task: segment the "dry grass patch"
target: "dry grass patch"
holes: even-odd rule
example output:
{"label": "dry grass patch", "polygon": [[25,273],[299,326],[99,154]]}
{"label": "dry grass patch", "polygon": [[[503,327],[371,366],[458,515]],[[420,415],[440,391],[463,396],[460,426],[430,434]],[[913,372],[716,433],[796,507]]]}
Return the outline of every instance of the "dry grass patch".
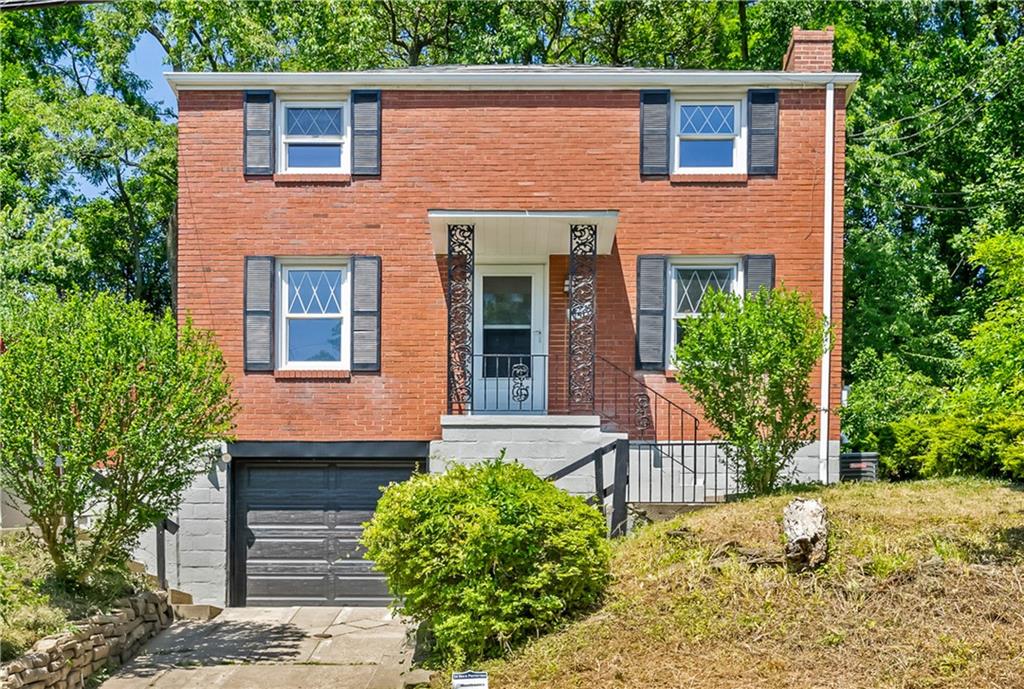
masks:
{"label": "dry grass patch", "polygon": [[137,581],[126,571],[111,567],[102,568],[91,580],[89,585],[70,590],[52,578],[52,564],[42,545],[26,531],[15,531],[0,534],[0,662],[11,660],[30,648],[36,640],[69,627],[69,621],[80,619],[90,614],[108,610],[116,599],[140,588],[141,581]]}
{"label": "dry grass patch", "polygon": [[781,512],[794,493],[712,508],[647,528],[617,544],[613,568],[616,578],[604,607],[595,614],[524,648],[511,658],[488,665],[494,687],[700,687],[706,689],[768,688],[943,687],[1024,687],[1024,493],[1019,486],[982,480],[950,480],[897,484],[860,484],[798,491],[821,499],[828,509],[832,531],[829,564],[813,574],[795,575],[770,562],[781,552]]}

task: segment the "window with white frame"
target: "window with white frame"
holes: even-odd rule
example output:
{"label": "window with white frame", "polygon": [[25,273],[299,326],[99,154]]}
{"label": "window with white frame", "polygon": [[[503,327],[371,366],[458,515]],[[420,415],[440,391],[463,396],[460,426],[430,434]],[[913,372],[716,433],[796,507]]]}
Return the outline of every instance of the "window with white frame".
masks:
{"label": "window with white frame", "polygon": [[349,129],[347,117],[347,104],[343,102],[309,101],[294,101],[282,100],[278,117],[279,127],[279,172],[318,173],[347,173],[349,169],[348,153]]}
{"label": "window with white frame", "polygon": [[701,305],[707,294],[713,291],[721,291],[741,294],[742,277],[741,272],[742,265],[739,259],[681,260],[670,264],[670,284],[671,298],[669,304],[671,324],[669,331],[669,351],[673,353],[684,332],[687,320],[700,314]]}
{"label": "window with white frame", "polygon": [[279,261],[278,314],[278,369],[348,369],[350,358],[349,326],[350,308],[349,269],[346,260],[326,261]]}
{"label": "window with white frame", "polygon": [[741,101],[688,101],[676,100],[674,117],[676,134],[674,154],[676,173],[712,174],[717,173],[742,173],[746,171],[746,129]]}

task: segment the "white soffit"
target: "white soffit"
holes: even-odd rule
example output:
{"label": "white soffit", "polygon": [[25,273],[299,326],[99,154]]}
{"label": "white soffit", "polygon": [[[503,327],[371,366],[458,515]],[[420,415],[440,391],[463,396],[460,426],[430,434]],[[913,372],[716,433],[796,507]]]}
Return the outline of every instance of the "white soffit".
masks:
{"label": "white soffit", "polygon": [[618,220],[618,212],[609,210],[581,211],[484,211],[462,210],[430,210],[428,216],[434,254],[447,255],[447,233],[449,224],[470,224],[474,226],[475,259],[488,258],[535,258],[569,254],[569,228],[571,224],[596,224],[598,232],[597,254],[611,254]]}

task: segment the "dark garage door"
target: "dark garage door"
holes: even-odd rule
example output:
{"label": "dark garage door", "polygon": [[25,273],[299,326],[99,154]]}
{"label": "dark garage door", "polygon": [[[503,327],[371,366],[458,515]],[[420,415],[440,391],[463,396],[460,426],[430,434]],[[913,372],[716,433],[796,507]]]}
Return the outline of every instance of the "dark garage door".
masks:
{"label": "dark garage door", "polygon": [[322,605],[386,605],[390,600],[383,575],[373,571],[358,542],[362,529],[361,524],[371,517],[383,485],[409,478],[415,462],[357,463],[350,461],[320,461],[303,463],[292,460],[263,462],[240,462],[236,468],[235,483],[233,603],[254,606]]}

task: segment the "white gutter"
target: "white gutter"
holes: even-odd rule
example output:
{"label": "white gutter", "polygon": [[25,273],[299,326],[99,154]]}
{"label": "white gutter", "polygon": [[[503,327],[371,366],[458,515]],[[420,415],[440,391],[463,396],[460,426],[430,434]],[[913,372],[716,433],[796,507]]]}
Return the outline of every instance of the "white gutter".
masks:
{"label": "white gutter", "polygon": [[257,89],[334,90],[341,88],[440,89],[479,89],[502,90],[531,89],[625,89],[703,87],[786,88],[820,88],[828,84],[853,85],[860,76],[856,73],[812,73],[745,71],[712,71],[609,68],[586,69],[501,66],[353,71],[345,72],[169,72],[163,74],[173,90],[224,90]]}
{"label": "white gutter", "polygon": [[[827,327],[832,321],[833,202],[834,193],[834,125],[835,121],[834,82],[826,84],[825,115],[825,169],[823,231],[823,312]],[[830,400],[829,394],[830,382],[831,348],[830,338],[826,330],[825,337],[825,349],[821,363],[819,457],[819,478],[822,483],[828,483]]]}

